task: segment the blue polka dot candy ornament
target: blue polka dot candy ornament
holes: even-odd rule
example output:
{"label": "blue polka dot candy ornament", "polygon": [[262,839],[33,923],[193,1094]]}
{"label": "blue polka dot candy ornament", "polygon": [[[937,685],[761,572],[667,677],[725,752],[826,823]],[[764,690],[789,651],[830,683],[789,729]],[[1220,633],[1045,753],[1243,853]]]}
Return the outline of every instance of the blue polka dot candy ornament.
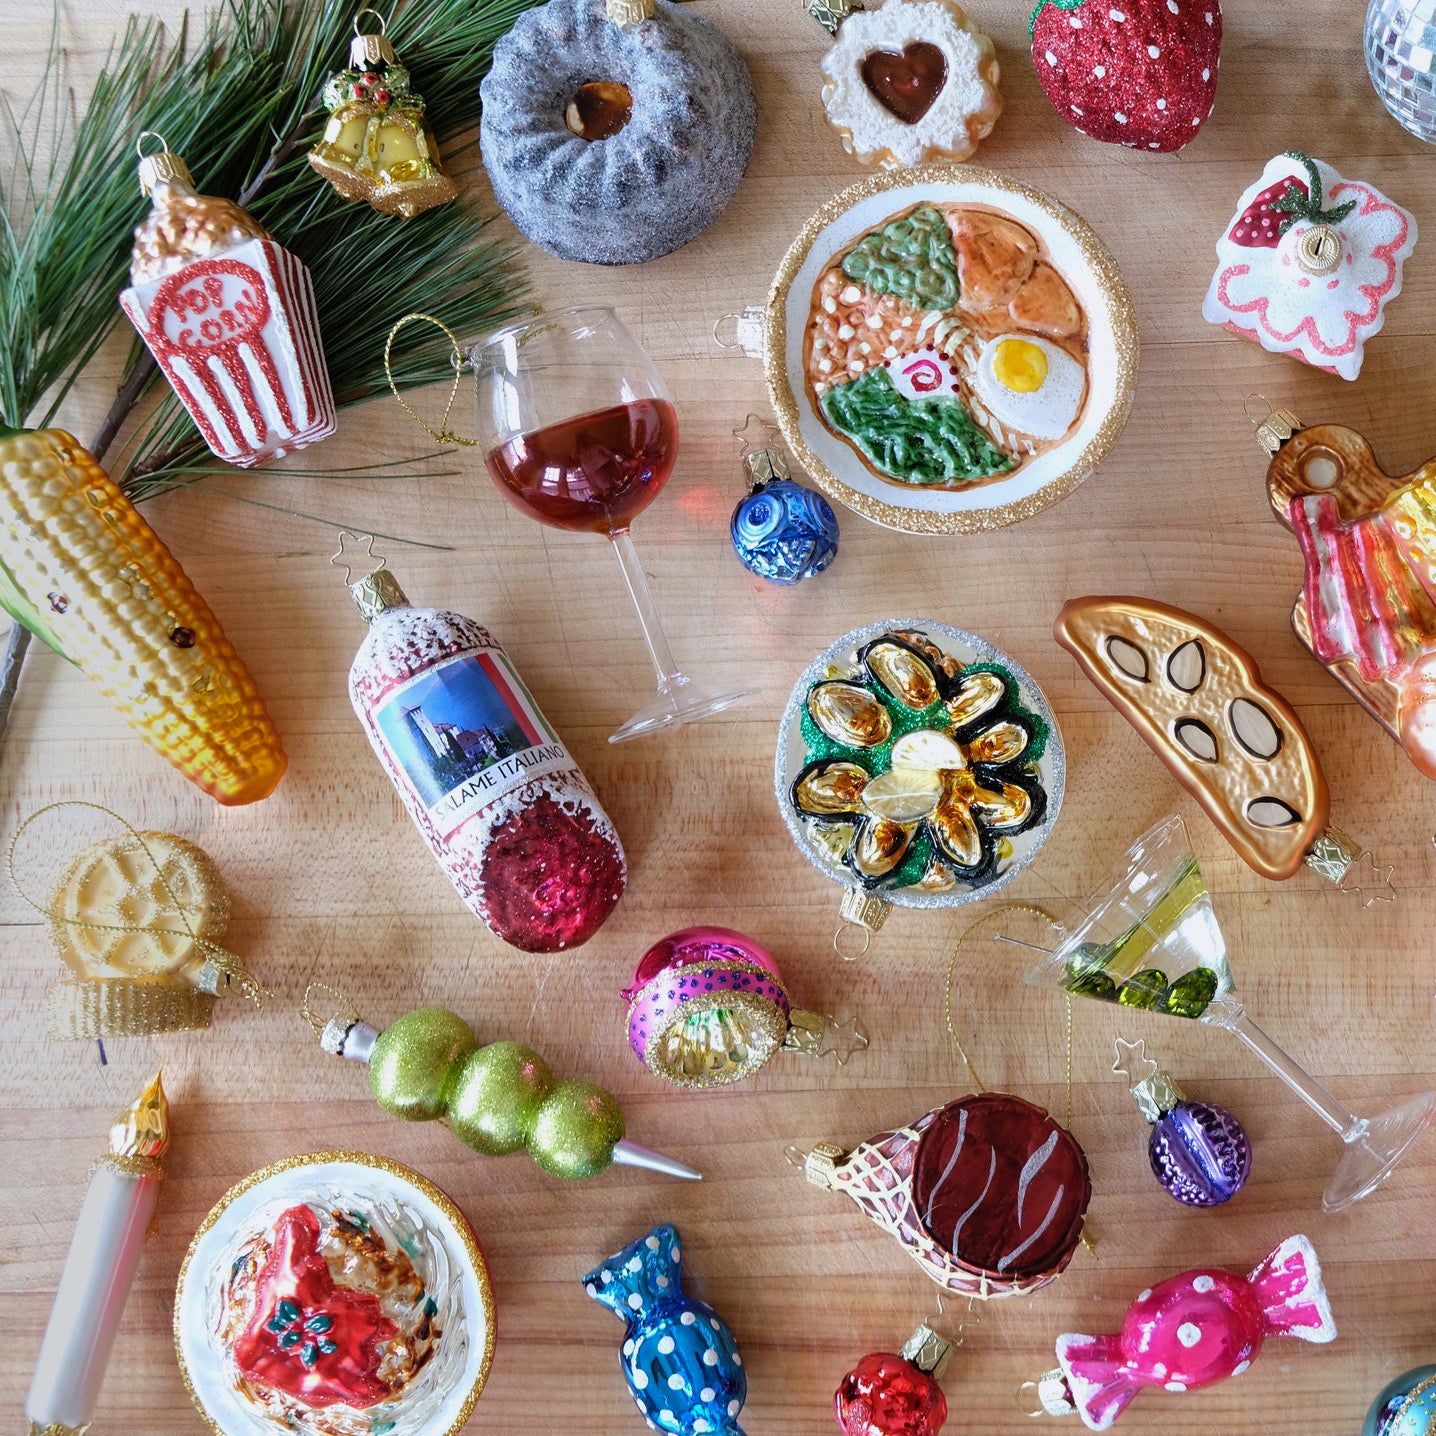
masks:
{"label": "blue polka dot candy ornament", "polygon": [[743,446],[743,464],[751,489],[735,508],[730,523],[730,535],[736,555],[747,570],[775,586],[792,586],[827,569],[838,555],[839,521],[824,495],[790,478],[788,462],[771,428],[751,415],[744,430],[735,432]]}
{"label": "blue polka dot candy ornament", "polygon": [[611,1257],[583,1280],[589,1295],[621,1316],[628,1327],[621,1349],[621,1366],[639,1412],[653,1429],[679,1436],[744,1436],[737,1419],[746,1398],[747,1380],[732,1331],[707,1304],[684,1295],[681,1278],[681,1246],[676,1228],[664,1223]]}

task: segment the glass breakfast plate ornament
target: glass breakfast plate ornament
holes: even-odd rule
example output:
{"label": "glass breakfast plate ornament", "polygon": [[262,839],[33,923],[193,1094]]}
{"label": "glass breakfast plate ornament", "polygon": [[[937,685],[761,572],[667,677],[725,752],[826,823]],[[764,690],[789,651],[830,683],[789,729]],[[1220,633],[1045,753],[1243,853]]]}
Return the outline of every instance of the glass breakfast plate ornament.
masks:
{"label": "glass breakfast plate ornament", "polygon": [[204,1219],[181,1268],[174,1310],[174,1330],[181,1374],[206,1423],[220,1436],[456,1436],[469,1418],[488,1378],[495,1340],[495,1302],[486,1262],[473,1232],[459,1208],[426,1178],[383,1157],[343,1151],[292,1157],[255,1172],[231,1189]]}
{"label": "glass breakfast plate ornament", "polygon": [[1392,1172],[1429,1123],[1436,1108],[1436,1093],[1424,1092],[1369,1120],[1352,1112],[1281,1049],[1249,1017],[1236,994],[1226,941],[1218,924],[1210,896],[1181,818],[1171,815],[1135,840],[1115,875],[1066,926],[1055,919],[1035,933],[1031,907],[995,911],[993,920],[1017,919],[996,938],[1039,950],[1043,957],[1025,976],[1034,985],[1119,1005],[1134,1011],[1151,1011],[1201,1022],[1228,1031],[1245,1044],[1342,1139],[1345,1150],[1322,1201],[1327,1212],[1341,1211],[1370,1194]]}
{"label": "glass breakfast plate ornament", "polygon": [[869,178],[841,192],[809,220],[779,265],[765,306],[734,315],[732,340],[714,326],[718,341],[764,358],[771,400],[788,446],[828,496],[881,525],[915,533],[977,532],[1019,521],[1063,497],[1093,471],[1120,435],[1133,399],[1139,339],[1132,301],[1113,258],[1084,220],[1034,189],[999,174],[976,168],[931,164]]}
{"label": "glass breakfast plate ornament", "polygon": [[1030,862],[1055,823],[1064,790],[1065,760],[1061,736],[1046,698],[1031,677],[1007,655],[976,635],[928,619],[896,619],[866,625],[835,641],[804,670],[788,699],[780,725],[775,758],[775,796],[796,846],[817,869],[846,888],[835,950],[848,930],[861,931],[863,952],[893,905],[923,909],[957,907],[1000,891]]}

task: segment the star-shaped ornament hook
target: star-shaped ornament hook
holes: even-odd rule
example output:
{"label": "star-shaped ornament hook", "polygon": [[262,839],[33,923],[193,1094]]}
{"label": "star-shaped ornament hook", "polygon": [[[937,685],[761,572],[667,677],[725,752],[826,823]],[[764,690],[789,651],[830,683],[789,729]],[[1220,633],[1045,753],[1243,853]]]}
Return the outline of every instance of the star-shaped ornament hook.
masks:
{"label": "star-shaped ornament hook", "polygon": [[[359,535],[342,529],[339,534],[339,546],[328,562],[344,570],[344,582],[351,587],[354,583],[387,567],[387,558],[374,555],[373,548],[375,540],[372,534]],[[354,570],[360,570],[358,578],[354,576]]]}
{"label": "star-shaped ornament hook", "polygon": [[1394,902],[1396,895],[1391,879],[1394,872],[1394,864],[1378,865],[1370,851],[1363,849],[1359,856],[1347,871],[1340,884],[1340,891],[1360,897],[1364,910],[1382,902]]}

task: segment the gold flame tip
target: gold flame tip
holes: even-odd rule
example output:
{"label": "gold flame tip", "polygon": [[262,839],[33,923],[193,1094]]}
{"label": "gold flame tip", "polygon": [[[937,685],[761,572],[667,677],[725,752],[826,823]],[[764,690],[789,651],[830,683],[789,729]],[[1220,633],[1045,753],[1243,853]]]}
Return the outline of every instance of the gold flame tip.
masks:
{"label": "gold flame tip", "polygon": [[120,1113],[112,1126],[110,1134],[110,1148],[113,1155],[128,1158],[141,1157],[156,1159],[163,1157],[168,1150],[171,1138],[168,1101],[162,1085],[162,1070],[151,1080],[132,1105]]}

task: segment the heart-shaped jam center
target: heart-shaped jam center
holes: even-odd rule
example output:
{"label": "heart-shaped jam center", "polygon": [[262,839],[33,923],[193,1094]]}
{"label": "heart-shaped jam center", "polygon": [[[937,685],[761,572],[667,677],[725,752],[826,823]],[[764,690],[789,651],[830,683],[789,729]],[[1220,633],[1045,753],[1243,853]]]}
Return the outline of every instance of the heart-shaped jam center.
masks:
{"label": "heart-shaped jam center", "polygon": [[861,75],[868,89],[884,107],[904,123],[915,124],[928,112],[944,88],[947,77],[946,58],[941,48],[929,42],[917,41],[907,44],[901,53],[880,50],[869,53],[862,62]]}

